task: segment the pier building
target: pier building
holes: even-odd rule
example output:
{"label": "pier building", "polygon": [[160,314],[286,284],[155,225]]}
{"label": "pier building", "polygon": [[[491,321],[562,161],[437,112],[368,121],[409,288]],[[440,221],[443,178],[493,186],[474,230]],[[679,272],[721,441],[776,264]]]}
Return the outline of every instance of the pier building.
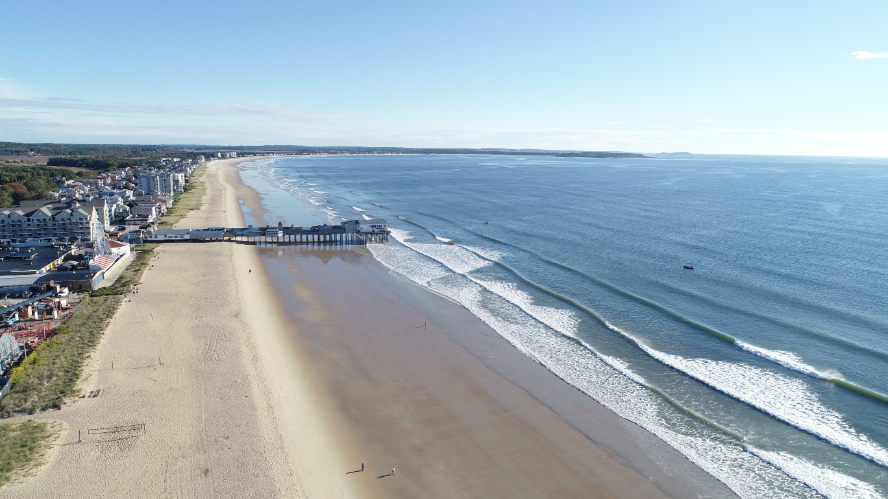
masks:
{"label": "pier building", "polygon": [[230,241],[259,244],[362,244],[387,242],[389,233],[386,220],[382,219],[344,221],[337,225],[321,225],[309,227],[285,226],[281,223],[276,226],[236,228],[176,229],[168,229],[164,230],[150,229],[143,234],[142,239],[147,242],[163,242]]}

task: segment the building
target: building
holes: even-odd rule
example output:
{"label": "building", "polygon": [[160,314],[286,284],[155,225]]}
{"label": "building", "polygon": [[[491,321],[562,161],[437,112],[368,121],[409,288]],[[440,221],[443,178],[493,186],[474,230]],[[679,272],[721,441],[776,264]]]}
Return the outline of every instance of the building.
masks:
{"label": "building", "polygon": [[99,267],[91,265],[89,269],[70,271],[63,271],[53,272],[41,275],[36,284],[38,286],[45,286],[51,284],[69,288],[74,291],[86,291],[94,289],[104,278],[104,271]]}
{"label": "building", "polygon": [[84,205],[76,201],[61,203],[54,201],[27,201],[18,206],[0,211],[0,241],[11,243],[43,243],[80,241],[85,242],[104,239],[104,224],[94,206]]}
{"label": "building", "polygon": [[180,193],[184,192],[186,181],[186,177],[184,173],[179,173],[177,172],[172,174],[173,176],[173,192]]}
{"label": "building", "polygon": [[149,229],[144,236],[144,241],[163,242],[176,242],[193,241],[197,240],[204,241],[223,240],[225,235],[225,228],[211,228],[209,229]]}
{"label": "building", "polygon": [[359,232],[388,233],[387,226],[387,221],[383,219],[371,219],[369,220],[359,221]]}
{"label": "building", "polygon": [[87,201],[78,201],[80,205],[86,208],[94,208],[99,218],[103,225],[103,230],[110,230],[111,226],[111,212],[106,198],[97,198]]}
{"label": "building", "polygon": [[237,156],[237,152],[230,152],[229,155],[230,158],[236,158]]}
{"label": "building", "polygon": [[131,214],[125,220],[125,225],[141,225],[154,223],[158,217],[157,205],[153,204],[138,204],[130,209]]}
{"label": "building", "polygon": [[115,256],[120,257],[124,256],[130,253],[130,245],[124,242],[109,240],[108,243],[110,250],[111,254]]}
{"label": "building", "polygon": [[145,195],[159,195],[172,196],[174,193],[174,181],[172,173],[156,172],[158,173],[145,173],[135,177],[135,182],[137,189],[143,191]]}
{"label": "building", "polygon": [[142,174],[135,177],[135,185],[136,189],[142,191],[147,194],[152,193],[157,194],[160,188],[159,179],[157,175],[149,174]]}
{"label": "building", "polygon": [[18,247],[0,250],[0,276],[9,275],[20,275],[45,273],[54,269],[63,262],[66,256],[72,252],[72,246],[53,247]]}

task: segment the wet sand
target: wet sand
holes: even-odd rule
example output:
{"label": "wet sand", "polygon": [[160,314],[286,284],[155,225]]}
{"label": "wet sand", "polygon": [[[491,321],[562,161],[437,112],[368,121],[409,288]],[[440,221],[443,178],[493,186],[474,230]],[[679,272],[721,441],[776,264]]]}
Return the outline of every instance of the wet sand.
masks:
{"label": "wet sand", "polygon": [[[61,421],[64,429],[40,470],[0,489],[0,497],[303,497],[307,498],[526,497],[731,497],[726,488],[654,437],[611,413],[516,350],[469,312],[390,273],[361,248],[346,252],[293,247],[269,248],[227,243],[164,244],[139,293],[122,307],[89,361],[80,385],[84,395],[101,388],[100,396],[77,398],[60,409],[33,417]],[[261,217],[260,196],[240,183],[234,161],[218,161],[211,164],[204,208],[188,215],[178,227],[242,226],[241,201]],[[89,429],[116,428],[115,433],[89,433]]]}
{"label": "wet sand", "polygon": [[[257,247],[289,321],[286,333],[303,375],[315,392],[322,412],[326,415],[348,467],[340,471],[368,497],[734,497],[726,487],[651,434],[613,414],[518,351],[467,310],[387,271],[362,247],[342,249],[306,246]],[[252,193],[243,201],[253,214],[261,213],[258,194]],[[355,472],[363,461],[366,472]],[[389,476],[394,465],[398,474]]]}

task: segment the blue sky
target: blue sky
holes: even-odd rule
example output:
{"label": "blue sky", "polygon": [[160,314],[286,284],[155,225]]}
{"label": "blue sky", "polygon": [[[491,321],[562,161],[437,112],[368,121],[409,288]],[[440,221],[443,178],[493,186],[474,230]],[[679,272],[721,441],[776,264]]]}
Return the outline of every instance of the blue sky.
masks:
{"label": "blue sky", "polygon": [[348,145],[430,147],[514,147],[661,152],[888,156],[888,4],[884,2],[682,2],[466,1],[430,2],[166,1],[6,1],[0,2],[0,140],[63,142]]}

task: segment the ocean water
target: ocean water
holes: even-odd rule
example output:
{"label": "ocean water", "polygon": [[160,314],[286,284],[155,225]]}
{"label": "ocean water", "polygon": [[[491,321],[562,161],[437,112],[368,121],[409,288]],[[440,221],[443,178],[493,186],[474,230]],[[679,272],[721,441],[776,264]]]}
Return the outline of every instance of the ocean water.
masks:
{"label": "ocean water", "polygon": [[371,218],[386,218],[393,233],[389,244],[367,246],[380,263],[419,284],[464,306],[523,352],[621,416],[649,430],[745,498],[796,497],[865,498],[888,497],[888,278],[888,161],[847,158],[692,156],[636,160],[479,156],[310,156],[262,160],[241,164],[243,181],[263,194],[267,222],[305,225]]}

